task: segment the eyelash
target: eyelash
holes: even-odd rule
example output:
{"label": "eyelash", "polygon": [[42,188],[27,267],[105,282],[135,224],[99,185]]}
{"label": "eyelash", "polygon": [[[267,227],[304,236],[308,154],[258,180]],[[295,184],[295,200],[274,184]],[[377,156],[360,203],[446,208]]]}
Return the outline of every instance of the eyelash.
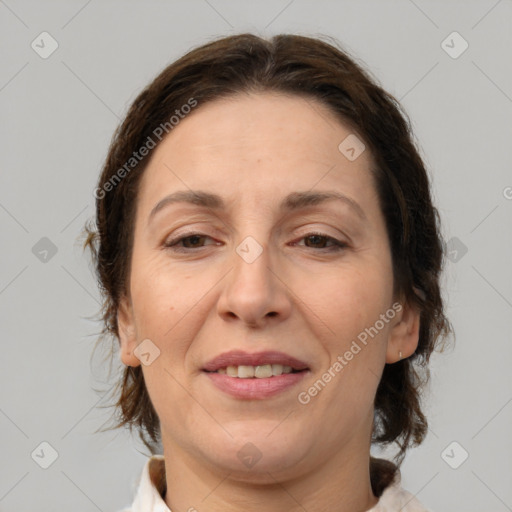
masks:
{"label": "eyelash", "polygon": [[[300,238],[300,241],[314,236],[324,238],[326,241],[330,241],[334,244],[329,248],[323,248],[317,249],[318,251],[331,252],[340,252],[349,246],[347,244],[323,233],[317,232],[313,232],[307,234]],[[193,248],[177,248],[177,245],[187,239],[197,237],[212,238],[201,233],[190,233],[172,240],[170,240],[164,243],[164,248],[179,253],[185,253],[196,250]],[[204,246],[196,248],[201,250]]]}

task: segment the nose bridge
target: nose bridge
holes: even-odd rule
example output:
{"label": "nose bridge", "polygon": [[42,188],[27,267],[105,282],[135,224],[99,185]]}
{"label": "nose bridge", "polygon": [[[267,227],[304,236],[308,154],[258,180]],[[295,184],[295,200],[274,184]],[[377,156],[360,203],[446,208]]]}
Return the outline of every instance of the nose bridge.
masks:
{"label": "nose bridge", "polygon": [[[238,318],[246,324],[259,325],[275,315],[286,316],[289,312],[290,305],[282,283],[275,275],[275,259],[272,252],[269,248],[270,242],[270,231],[263,224],[256,221],[251,224],[252,230],[247,223],[241,240],[235,247],[229,263],[233,270],[229,273],[227,283],[222,292],[222,296],[219,302],[219,313],[225,317]],[[252,235],[243,235],[250,232]]]}
{"label": "nose bridge", "polygon": [[269,247],[269,237],[265,237],[263,241],[261,236],[257,237],[263,242],[261,243],[252,235],[248,235],[238,244],[235,250],[236,257],[234,257],[235,275],[238,281],[244,281],[246,285],[259,288],[263,286],[267,287],[271,286],[270,277],[271,272],[270,270],[272,262]]}

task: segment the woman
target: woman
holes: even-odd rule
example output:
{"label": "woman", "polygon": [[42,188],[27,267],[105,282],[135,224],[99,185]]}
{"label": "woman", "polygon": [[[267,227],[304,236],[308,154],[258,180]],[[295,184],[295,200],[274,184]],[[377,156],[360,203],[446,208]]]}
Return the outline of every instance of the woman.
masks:
{"label": "woman", "polygon": [[[393,98],[339,48],[318,39],[284,34],[268,40],[247,33],[214,41],[191,51],[165,69],[137,98],[115,134],[96,191],[96,227],[88,226],[87,246],[94,252],[98,278],[104,294],[104,333],[118,342],[125,373],[115,390],[121,425],[136,428],[152,455],[145,466],[131,511],[192,511],[425,511],[416,498],[400,487],[399,467],[408,447],[422,442],[428,426],[420,405],[420,392],[427,378],[429,355],[450,330],[438,283],[442,266],[442,242],[426,169],[414,145],[407,117]],[[399,449],[394,463],[370,456],[370,445],[396,442]]]}

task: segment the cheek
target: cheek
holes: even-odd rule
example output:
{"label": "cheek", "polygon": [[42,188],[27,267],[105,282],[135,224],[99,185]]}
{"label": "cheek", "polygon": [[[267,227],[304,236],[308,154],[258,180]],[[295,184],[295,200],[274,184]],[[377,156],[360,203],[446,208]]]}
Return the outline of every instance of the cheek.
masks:
{"label": "cheek", "polygon": [[[322,400],[338,414],[348,406],[354,408],[370,406],[385,363],[387,340],[390,332],[392,316],[385,317],[386,322],[381,320],[381,315],[386,315],[392,305],[392,273],[389,262],[384,259],[367,259],[366,265],[356,264],[339,269],[335,274],[316,280],[318,287],[314,288],[309,295],[311,308],[328,328],[325,336],[318,336],[328,357],[328,366],[324,370],[336,375],[332,380],[334,384],[329,392],[324,394]],[[333,395],[339,397],[331,403]],[[337,367],[332,366],[337,362]],[[326,381],[330,378],[327,374]]]}
{"label": "cheek", "polygon": [[131,287],[133,309],[135,313],[136,333],[139,341],[148,338],[156,344],[163,356],[160,361],[176,375],[186,372],[187,354],[213,307],[209,294],[218,284],[220,277],[219,272],[200,270],[192,265],[173,265],[164,255],[155,252],[155,254],[141,255],[134,254]]}
{"label": "cheek", "polygon": [[134,251],[132,267],[131,292],[135,300],[139,299],[139,312],[152,316],[165,315],[179,309],[184,309],[183,304],[192,301],[197,293],[194,287],[190,285],[194,275],[193,271],[171,265],[163,250],[149,250],[145,251]]}
{"label": "cheek", "polygon": [[138,338],[145,337],[156,340],[163,340],[168,332],[184,315],[189,303],[194,299],[193,289],[185,285],[189,276],[183,277],[183,273],[171,273],[163,258],[157,255],[141,255],[134,251],[131,279],[131,294]]}
{"label": "cheek", "polygon": [[315,287],[310,289],[307,295],[312,306],[319,312],[319,316],[336,336],[341,336],[344,340],[349,335],[354,336],[366,328],[374,324],[377,319],[391,307],[392,299],[392,278],[388,270],[380,265],[374,266],[369,265],[362,268],[354,266],[344,268],[337,272],[315,279]]}

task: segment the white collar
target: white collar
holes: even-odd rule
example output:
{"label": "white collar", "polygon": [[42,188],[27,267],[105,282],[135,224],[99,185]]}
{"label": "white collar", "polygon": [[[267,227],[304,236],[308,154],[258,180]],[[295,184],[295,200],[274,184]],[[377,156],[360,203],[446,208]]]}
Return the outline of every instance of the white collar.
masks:
{"label": "white collar", "polygon": [[171,512],[162,497],[163,489],[156,488],[157,475],[165,474],[164,455],[153,455],[147,461],[143,469],[135,499],[131,508],[126,510],[126,512]]}

